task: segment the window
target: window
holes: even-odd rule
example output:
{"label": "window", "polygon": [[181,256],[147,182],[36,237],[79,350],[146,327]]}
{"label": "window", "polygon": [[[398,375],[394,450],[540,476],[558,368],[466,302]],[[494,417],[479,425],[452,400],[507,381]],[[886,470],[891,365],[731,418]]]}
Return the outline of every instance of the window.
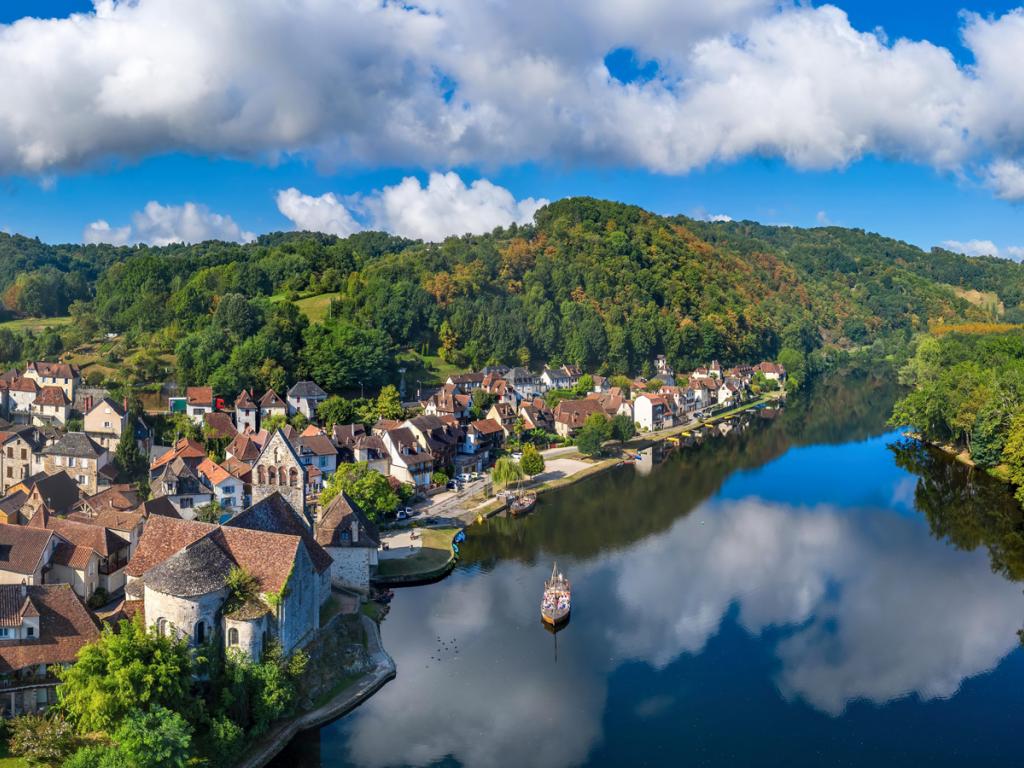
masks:
{"label": "window", "polygon": [[239,636],[237,628],[230,628],[228,631],[228,646],[234,646],[238,645],[239,641]]}
{"label": "window", "polygon": [[87,478],[83,475],[78,475],[77,478],[77,483],[80,485],[85,485],[87,482]]}
{"label": "window", "polygon": [[9,629],[5,627],[0,627],[0,638],[8,638],[10,633],[9,634]]}
{"label": "window", "polygon": [[167,632],[167,622],[165,618],[162,617],[157,620],[156,625],[158,633],[162,636],[166,636]]}
{"label": "window", "polygon": [[111,429],[112,427],[112,423],[108,421],[104,421],[103,425],[105,429]]}
{"label": "window", "polygon": [[326,467],[327,462],[326,457],[319,457],[319,466],[322,467]]}
{"label": "window", "polygon": [[227,485],[229,486],[224,486],[222,490],[223,494],[228,495],[233,494],[235,489],[234,485]]}
{"label": "window", "polygon": [[185,497],[180,500],[180,508],[192,508],[194,501],[191,497]]}
{"label": "window", "polygon": [[75,457],[69,457],[68,462],[68,467],[75,467],[76,465],[76,461]]}
{"label": "window", "polygon": [[194,631],[194,637],[196,645],[201,645],[205,643],[206,637],[205,622],[201,620],[195,624]]}
{"label": "window", "polygon": [[29,626],[28,625],[26,635],[27,633],[27,637],[31,638],[35,636],[35,629],[33,626]]}
{"label": "window", "polygon": [[27,449],[23,448],[21,450],[21,459],[26,461],[28,457],[28,453]]}

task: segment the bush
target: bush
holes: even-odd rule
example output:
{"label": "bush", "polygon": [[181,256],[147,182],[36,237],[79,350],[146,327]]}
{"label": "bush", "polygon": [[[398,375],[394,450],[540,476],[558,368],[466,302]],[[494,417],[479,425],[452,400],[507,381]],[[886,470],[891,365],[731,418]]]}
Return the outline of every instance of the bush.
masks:
{"label": "bush", "polygon": [[23,758],[29,765],[48,766],[59,765],[74,752],[78,745],[78,740],[73,726],[61,716],[24,715],[11,720],[10,752]]}
{"label": "bush", "polygon": [[99,608],[106,604],[109,600],[109,595],[106,589],[98,587],[89,598],[88,603],[88,607],[95,609]]}
{"label": "bush", "polygon": [[441,471],[435,471],[432,476],[432,482],[436,485],[442,486],[446,485],[450,481],[448,475]]}

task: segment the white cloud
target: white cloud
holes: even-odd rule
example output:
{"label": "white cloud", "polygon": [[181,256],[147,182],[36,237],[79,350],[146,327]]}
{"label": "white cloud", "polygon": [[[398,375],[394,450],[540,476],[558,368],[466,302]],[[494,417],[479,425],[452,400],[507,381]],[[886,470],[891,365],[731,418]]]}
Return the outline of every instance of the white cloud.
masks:
{"label": "white cloud", "polygon": [[188,202],[179,206],[162,204],[151,200],[143,210],[132,213],[132,224],[114,228],[106,220],[99,220],[88,225],[83,232],[83,242],[88,243],[110,243],[116,245],[131,243],[143,243],[160,246],[178,242],[191,243],[212,240],[247,242],[256,238],[254,234],[243,230],[230,216],[214,213],[204,205]]}
{"label": "white cloud", "polygon": [[[975,64],[962,68],[944,47],[856,30],[838,7],[769,0],[732,0],[710,4],[693,0],[567,0],[554,6],[544,0],[426,0],[406,4],[353,0],[305,0],[299,12],[287,1],[200,0],[102,1],[95,12],[48,20],[25,19],[0,27],[0,80],[5,83],[5,108],[0,116],[0,172],[39,174],[93,163],[111,156],[137,158],[173,150],[273,159],[296,152],[325,165],[386,163],[424,168],[523,163],[623,165],[671,174],[750,155],[781,157],[797,168],[841,168],[869,154],[921,163],[959,174],[978,173],[1002,198],[1024,198],[1020,161],[1024,160],[1024,86],[1014,52],[1024,47],[1024,11],[994,17],[964,16],[962,36]],[[625,47],[658,66],[649,82],[624,84],[609,74],[602,60],[610,50]]]}
{"label": "white cloud", "polygon": [[1018,246],[1007,246],[1001,249],[993,240],[981,239],[973,239],[968,241],[948,240],[941,242],[941,247],[951,251],[965,254],[969,256],[983,256],[987,255],[1021,261],[1024,257],[1024,247]]}
{"label": "white cloud", "polygon": [[127,244],[131,238],[131,226],[112,228],[106,220],[101,219],[88,224],[83,233],[83,242],[89,244],[106,243],[119,246]]}
{"label": "white cloud", "polygon": [[828,226],[832,224],[825,210],[819,210],[816,215],[816,222],[821,226]]}
{"label": "white cloud", "polygon": [[732,217],[726,214],[713,214],[708,216],[708,220],[712,222],[729,222],[734,221]]}
{"label": "white cloud", "polygon": [[[457,173],[431,173],[425,188],[416,177],[406,177],[401,182],[350,201],[352,208],[363,213],[368,227],[408,237],[436,241],[450,235],[487,232],[499,226],[531,222],[535,211],[549,201],[542,199],[527,198],[517,201],[510,191],[481,178],[467,186]],[[291,221],[296,228],[346,235],[363,228],[343,201],[331,193],[315,197],[303,194],[294,187],[278,192],[277,202],[280,212]]]}
{"label": "white cloud", "polygon": [[327,233],[345,237],[362,228],[343,203],[332,193],[326,193],[318,197],[304,194],[294,187],[278,191],[276,197],[277,207],[282,214],[291,221],[297,229]]}

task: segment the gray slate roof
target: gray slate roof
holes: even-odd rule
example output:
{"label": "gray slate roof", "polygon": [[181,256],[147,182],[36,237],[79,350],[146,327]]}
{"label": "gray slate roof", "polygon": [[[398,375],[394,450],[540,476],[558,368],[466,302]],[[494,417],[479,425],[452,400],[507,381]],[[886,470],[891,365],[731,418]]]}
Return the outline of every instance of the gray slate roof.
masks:
{"label": "gray slate roof", "polygon": [[225,586],[228,575],[235,563],[213,535],[209,535],[202,538],[180,551],[146,573],[145,580],[147,587],[161,593],[178,597],[194,597],[208,594],[217,591]]}
{"label": "gray slate roof", "polygon": [[83,432],[69,432],[54,443],[42,449],[41,455],[48,456],[69,456],[78,458],[95,459],[104,454],[105,450]]}
{"label": "gray slate roof", "polygon": [[321,399],[327,397],[327,393],[318,385],[314,382],[310,381],[299,381],[287,393],[288,398],[303,399],[309,398],[312,399]]}

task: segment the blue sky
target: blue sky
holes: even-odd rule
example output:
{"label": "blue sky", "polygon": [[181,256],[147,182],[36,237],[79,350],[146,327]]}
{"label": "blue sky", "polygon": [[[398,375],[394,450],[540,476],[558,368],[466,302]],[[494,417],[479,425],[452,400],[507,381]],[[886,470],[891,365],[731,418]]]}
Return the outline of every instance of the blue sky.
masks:
{"label": "blue sky", "polygon": [[[992,138],[965,150],[954,146],[955,162],[938,159],[933,132],[911,135],[922,107],[911,107],[907,125],[865,122],[866,148],[852,159],[820,160],[832,150],[825,141],[807,152],[789,149],[784,128],[736,149],[738,139],[704,151],[689,148],[684,137],[673,156],[651,150],[642,125],[636,148],[621,152],[602,149],[634,138],[619,126],[587,143],[551,122],[537,123],[546,146],[534,152],[529,139],[478,139],[470,149],[462,139],[450,148],[404,143],[401,135],[364,150],[351,149],[375,141],[374,128],[348,130],[344,120],[361,121],[344,105],[297,140],[265,135],[262,125],[224,140],[223,126],[181,137],[192,128],[125,129],[123,144],[101,125],[90,136],[91,107],[73,104],[67,109],[69,133],[53,137],[61,157],[39,161],[0,152],[0,228],[55,242],[81,242],[90,222],[108,222],[110,233],[122,228],[121,241],[172,239],[184,232],[206,233],[207,216],[229,217],[233,227],[209,230],[213,235],[233,237],[302,226],[343,233],[362,226],[381,226],[412,235],[443,235],[464,225],[457,216],[438,224],[437,206],[467,198],[469,186],[427,201],[428,174],[454,171],[465,185],[484,178],[492,184],[469,203],[488,208],[478,216],[467,214],[465,228],[488,227],[498,217],[528,218],[538,201],[582,194],[630,202],[661,213],[720,215],[808,227],[826,223],[869,229],[927,247],[947,241],[990,241],[1006,256],[1024,244],[1018,195],[995,187],[984,169],[999,161],[1015,163],[1024,135]],[[859,0],[839,4],[856,32],[885,29],[884,47],[903,37],[948,49],[961,73],[970,73],[976,54],[962,39],[962,4],[953,2],[899,3]],[[625,35],[621,49],[602,59],[617,87],[640,86],[666,76],[661,97],[677,95],[680,80],[694,75],[684,62],[688,47],[730,33],[735,25],[748,23],[745,10],[676,50],[654,38],[657,25]],[[70,12],[92,13],[92,3],[69,0],[7,1],[0,6],[0,24],[13,24],[26,15],[53,19],[45,25],[67,24]],[[474,106],[490,97],[490,84],[447,72],[460,66],[441,59],[428,64],[450,81],[448,98]],[[564,98],[578,114],[570,131],[601,133],[599,105],[575,103],[577,93],[564,91]],[[46,113],[25,89],[27,130],[10,128],[17,141],[31,143],[36,109],[42,134],[51,133]],[[133,106],[152,92],[175,91],[174,70],[168,80],[154,76],[114,124],[116,131],[137,117]],[[326,84],[324,94],[347,88],[361,94],[360,67],[373,67],[377,56],[368,42],[369,55],[343,71],[354,79]],[[568,78],[600,64],[597,50],[565,55]],[[1007,2],[966,5],[994,25],[1016,6]],[[389,126],[411,118],[390,102],[365,108]],[[199,206],[194,229],[180,229],[180,206],[190,202]],[[16,60],[46,49],[43,34],[7,56]],[[902,85],[880,84],[878,101],[899,105]],[[420,182],[403,194],[381,194],[410,175]],[[294,187],[296,204],[286,217],[279,194]],[[949,79],[929,64],[923,71],[938,73],[926,89],[941,90]],[[160,203],[160,220],[138,216],[151,200]],[[228,81],[214,98],[233,96],[242,87]],[[530,29],[503,42],[526,48]],[[523,117],[514,104],[503,119],[513,124]],[[653,113],[639,109],[625,114],[641,123]],[[346,46],[324,34],[325,51]],[[4,36],[0,29],[0,77],[4,76]],[[401,76],[390,84],[398,92],[411,87]],[[147,19],[138,19],[138,37],[146,34]],[[159,5],[169,0],[141,0],[140,5]],[[58,38],[57,50],[73,47]],[[779,109],[784,127],[791,117]],[[831,99],[826,108],[844,110]],[[6,138],[0,117],[0,145]],[[653,55],[633,52],[647,46]],[[450,15],[461,12],[452,0]],[[128,12],[112,6],[107,14]],[[495,93],[508,86],[496,81]]]}

